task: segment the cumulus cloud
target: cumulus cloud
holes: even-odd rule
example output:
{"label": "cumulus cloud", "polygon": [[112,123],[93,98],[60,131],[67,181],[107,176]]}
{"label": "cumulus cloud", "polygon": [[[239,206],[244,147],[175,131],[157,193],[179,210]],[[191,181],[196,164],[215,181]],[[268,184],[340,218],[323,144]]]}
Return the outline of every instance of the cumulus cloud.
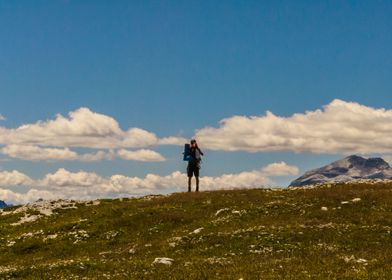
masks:
{"label": "cumulus cloud", "polygon": [[185,144],[183,143],[188,143],[189,141],[190,140],[182,137],[166,137],[158,140],[158,144],[161,145],[176,145],[180,146]]}
{"label": "cumulus cloud", "polygon": [[67,148],[45,148],[37,146],[27,145],[8,145],[0,149],[0,153],[7,155],[8,157],[32,161],[62,161],[66,160],[77,161],[83,161],[88,162],[105,160],[113,160],[116,156],[126,160],[156,162],[165,161],[165,158],[160,154],[154,151],[145,149],[130,151],[124,149],[118,150],[116,154],[112,149],[108,152],[104,151],[98,151],[94,153],[89,153],[79,154]]}
{"label": "cumulus cloud", "polygon": [[347,102],[336,99],[321,109],[294,114],[289,117],[281,117],[269,112],[262,116],[235,116],[222,120],[218,128],[208,127],[198,130],[195,136],[204,147],[213,150],[257,152],[268,151],[287,151],[321,153],[341,153],[345,154],[354,153],[387,153],[392,151],[392,144],[390,140],[392,136],[392,110],[378,109],[365,106],[352,102]]}
{"label": "cumulus cloud", "polygon": [[40,145],[66,147],[81,147],[104,148],[111,148],[113,144],[118,142],[123,132],[116,121],[112,118],[101,114],[95,113],[86,108],[81,108],[77,110],[69,113],[69,119],[58,114],[54,120],[42,121],[32,124],[26,124],[14,129],[5,129],[1,134],[0,142],[3,144]]}
{"label": "cumulus cloud", "polygon": [[1,114],[0,115],[0,121],[3,121],[7,119]]}
{"label": "cumulus cloud", "polygon": [[381,157],[387,162],[391,165],[392,165],[392,155],[388,154],[389,155],[382,155]]}
{"label": "cumulus cloud", "polygon": [[211,190],[220,189],[224,189],[247,188],[253,188],[264,187],[272,184],[272,180],[261,172],[255,170],[255,171],[236,173],[238,174],[225,174],[221,176],[217,177],[203,177],[202,182],[203,186],[205,185],[207,189]]}
{"label": "cumulus cloud", "polygon": [[110,179],[110,183],[111,191],[124,193],[137,194],[159,193],[159,192],[171,189],[174,190],[180,190],[183,186],[186,181],[186,175],[178,171],[166,176],[162,176],[153,174],[147,174],[144,178],[136,177],[130,177],[122,175],[113,175]]}
{"label": "cumulus cloud", "polygon": [[123,142],[122,140],[121,146],[126,147],[140,148],[142,147],[151,146],[157,144],[158,140],[158,139],[156,135],[152,133],[139,128],[130,128],[124,135]]}
{"label": "cumulus cloud", "polygon": [[123,149],[122,149],[118,151],[117,150],[117,155],[121,158],[127,160],[133,160],[149,162],[160,162],[165,161],[165,158],[160,154],[156,152],[151,150],[143,149],[135,151],[131,151]]}
{"label": "cumulus cloud", "polygon": [[38,185],[48,187],[90,187],[96,185],[100,185],[105,183],[105,179],[93,172],[87,172],[83,171],[75,172],[70,172],[63,168],[61,168],[54,173],[46,175],[43,179],[38,182]]}
{"label": "cumulus cloud", "polygon": [[0,127],[0,145],[48,146],[53,147],[75,147],[101,149],[140,148],[158,145],[178,145],[182,139],[177,137],[158,138],[154,133],[138,128],[130,128],[125,131],[121,129],[117,121],[112,117],[93,112],[87,108],[80,108],[80,109],[70,112],[67,118],[58,113],[53,120],[41,121],[31,124],[25,124],[13,129]]}
{"label": "cumulus cloud", "polygon": [[12,171],[1,171],[0,174],[0,187],[8,187],[21,186],[21,185],[25,186],[29,186],[33,185],[33,181],[31,178],[24,174],[18,171],[14,170]]}
{"label": "cumulus cloud", "polygon": [[4,189],[0,188],[0,199],[6,202],[6,203],[19,204],[24,204],[35,201],[42,198],[42,199],[53,200],[58,199],[59,195],[50,191],[31,189],[25,193],[19,193],[8,189]]}
{"label": "cumulus cloud", "polygon": [[43,148],[38,146],[26,145],[9,145],[0,149],[0,152],[10,157],[19,159],[35,161],[39,161],[43,160],[47,161],[70,160],[90,161],[94,161],[101,160],[108,157],[106,153],[102,151],[99,151],[93,154],[84,154],[80,155],[77,153],[67,148],[62,149],[56,148]]}
{"label": "cumulus cloud", "polygon": [[294,176],[299,174],[299,170],[298,167],[289,165],[286,163],[282,161],[282,162],[270,164],[263,168],[262,169],[261,171],[264,175],[273,177],[282,176]]}
{"label": "cumulus cloud", "polygon": [[[61,168],[55,172],[45,175],[42,179],[34,180],[23,174],[17,171],[7,172],[8,171],[0,172],[0,178],[3,182],[0,186],[0,199],[15,203],[24,203],[27,201],[34,201],[40,198],[47,199],[89,199],[126,196],[130,196],[185,191],[184,185],[186,185],[187,179],[187,174],[177,171],[165,176],[153,174],[148,174],[144,177],[131,177],[117,174],[109,177],[104,177],[92,172],[81,171],[73,172]],[[269,176],[282,176],[293,175],[296,167],[290,166],[283,162],[279,163],[271,164],[259,170],[247,171],[234,174],[224,174],[220,176],[205,176],[201,177],[201,190],[231,189],[240,188],[253,188],[264,187],[274,183]],[[23,195],[6,189],[17,185],[22,185],[32,187],[28,192]]]}

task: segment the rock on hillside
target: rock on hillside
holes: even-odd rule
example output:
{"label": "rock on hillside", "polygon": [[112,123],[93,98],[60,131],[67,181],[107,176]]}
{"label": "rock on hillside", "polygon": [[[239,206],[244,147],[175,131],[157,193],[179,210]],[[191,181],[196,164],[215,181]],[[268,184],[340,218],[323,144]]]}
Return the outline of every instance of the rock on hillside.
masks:
{"label": "rock on hillside", "polygon": [[368,159],[355,155],[353,155],[337,161],[323,167],[306,172],[305,174],[292,182],[289,186],[301,186],[313,184],[320,184],[334,182],[346,182],[361,179],[392,179],[392,169],[388,163],[381,158],[368,158]]}

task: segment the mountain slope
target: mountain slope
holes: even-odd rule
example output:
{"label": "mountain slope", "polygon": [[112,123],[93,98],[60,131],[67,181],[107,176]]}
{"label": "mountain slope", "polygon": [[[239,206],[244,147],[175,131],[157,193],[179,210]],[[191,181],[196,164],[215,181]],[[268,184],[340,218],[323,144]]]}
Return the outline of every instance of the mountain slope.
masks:
{"label": "mountain slope", "polygon": [[89,202],[65,201],[39,202],[21,207],[13,207],[0,211],[0,279],[241,279],[392,279],[392,272],[389,268],[392,261],[392,185],[385,183],[370,184],[337,184],[330,187],[279,189],[263,189],[174,194],[169,196],[152,196],[138,199],[104,200]]}
{"label": "mountain slope", "polygon": [[366,159],[359,156],[353,155],[337,161],[323,167],[306,172],[305,174],[292,182],[291,182],[290,186],[300,186],[314,184],[323,184],[331,182],[346,182],[359,179],[392,179],[392,169],[387,162],[380,158],[372,158]]}

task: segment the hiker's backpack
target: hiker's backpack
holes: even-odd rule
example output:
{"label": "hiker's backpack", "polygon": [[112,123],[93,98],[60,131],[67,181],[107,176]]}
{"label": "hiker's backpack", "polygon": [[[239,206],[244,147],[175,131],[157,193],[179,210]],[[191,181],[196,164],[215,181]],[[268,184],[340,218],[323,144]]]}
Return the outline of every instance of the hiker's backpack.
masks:
{"label": "hiker's backpack", "polygon": [[183,160],[186,161],[191,161],[192,159],[192,157],[190,153],[190,143],[189,145],[188,143],[184,145]]}

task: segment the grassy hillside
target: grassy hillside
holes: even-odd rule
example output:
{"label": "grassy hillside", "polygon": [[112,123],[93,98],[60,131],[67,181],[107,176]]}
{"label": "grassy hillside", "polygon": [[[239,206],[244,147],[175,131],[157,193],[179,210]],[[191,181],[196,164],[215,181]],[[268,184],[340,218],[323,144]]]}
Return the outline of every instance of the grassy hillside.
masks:
{"label": "grassy hillside", "polygon": [[0,279],[207,279],[392,279],[392,184],[388,183],[331,185],[310,189],[242,190],[176,194],[135,199],[107,200],[88,202],[61,201],[55,202],[39,202],[29,207],[7,209],[0,213]]}

